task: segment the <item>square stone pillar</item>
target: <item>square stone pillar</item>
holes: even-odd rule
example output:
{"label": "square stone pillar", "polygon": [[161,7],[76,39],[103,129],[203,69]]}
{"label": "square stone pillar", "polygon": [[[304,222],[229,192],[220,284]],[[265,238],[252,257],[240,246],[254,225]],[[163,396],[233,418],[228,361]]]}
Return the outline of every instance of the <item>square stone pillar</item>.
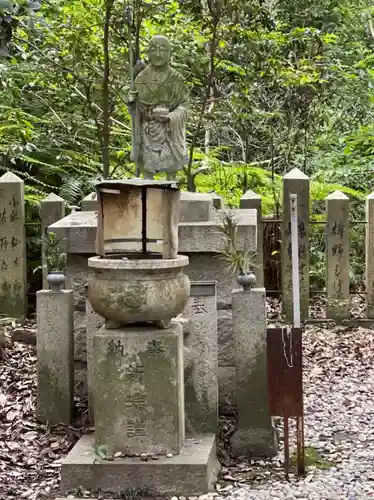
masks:
{"label": "square stone pillar", "polygon": [[235,342],[236,370],[236,385],[238,420],[237,429],[231,440],[232,451],[235,455],[255,458],[259,458],[275,456],[276,452],[275,434],[269,407],[267,367],[267,343],[266,300],[264,287],[248,291],[240,290],[233,290],[233,318]]}
{"label": "square stone pillar", "polygon": [[326,317],[335,320],[339,322],[344,319],[349,317],[349,210],[349,199],[343,192],[336,191],[326,197],[327,222],[326,229],[326,282],[327,298]]}
{"label": "square stone pillar", "polygon": [[73,416],[74,402],[74,348],[73,325],[73,292],[69,290],[52,291],[48,290],[37,291],[37,377],[38,385],[37,408],[38,420],[55,425],[61,423],[70,424]]}
{"label": "square stone pillar", "polygon": [[309,178],[297,168],[295,168],[283,177],[283,212],[281,265],[282,279],[282,310],[287,319],[293,319],[293,299],[292,276],[291,222],[290,195],[295,193],[297,196],[299,262],[300,292],[300,309],[301,319],[307,319],[309,315],[309,182]]}
{"label": "square stone pillar", "polygon": [[173,453],[180,453],[185,438],[184,427],[183,353],[183,335],[182,326],[178,323],[173,323],[170,328],[161,330],[151,326],[133,326],[112,330],[102,327],[94,336],[93,350],[94,362],[94,399],[95,439],[97,452],[110,456],[117,452],[132,456],[143,453],[159,455]]}
{"label": "square stone pillar", "polygon": [[189,433],[217,433],[218,429],[218,362],[216,282],[196,282],[191,282],[190,297],[184,313],[185,317],[189,319],[188,332],[185,339],[185,355],[189,361],[188,366],[185,362],[185,393],[186,415],[186,428]]}
{"label": "square stone pillar", "polygon": [[0,314],[23,321],[27,313],[27,303],[26,294],[27,290],[26,275],[26,241],[25,234],[24,181],[11,172],[6,172],[0,179]]}

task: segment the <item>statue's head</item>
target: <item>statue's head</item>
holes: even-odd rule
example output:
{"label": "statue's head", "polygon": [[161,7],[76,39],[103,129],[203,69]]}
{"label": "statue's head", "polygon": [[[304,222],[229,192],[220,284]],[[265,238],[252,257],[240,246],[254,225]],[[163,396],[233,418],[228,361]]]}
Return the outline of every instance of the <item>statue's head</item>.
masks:
{"label": "statue's head", "polygon": [[171,48],[170,43],[167,37],[159,35],[153,37],[149,45],[148,52],[148,58],[151,65],[157,68],[167,67],[169,65],[171,56]]}

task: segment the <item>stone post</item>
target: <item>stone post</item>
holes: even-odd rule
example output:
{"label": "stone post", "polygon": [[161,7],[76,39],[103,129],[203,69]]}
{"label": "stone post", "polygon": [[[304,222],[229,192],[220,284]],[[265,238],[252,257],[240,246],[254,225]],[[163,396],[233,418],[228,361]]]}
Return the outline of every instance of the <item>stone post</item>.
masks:
{"label": "stone post", "polygon": [[300,296],[300,307],[301,319],[307,319],[309,315],[309,178],[297,168],[295,168],[283,177],[283,214],[282,237],[282,265],[281,269],[282,275],[282,310],[288,320],[293,318],[292,272],[291,226],[290,194],[296,194],[297,198],[299,253]]}
{"label": "stone post", "polygon": [[374,319],[374,191],[366,198],[366,250],[365,254],[366,258],[366,282],[367,318]]}
{"label": "stone post", "polygon": [[161,330],[151,325],[143,326],[135,325],[113,330],[102,327],[94,336],[93,348],[94,352],[94,408],[96,449],[109,456],[119,452],[132,456],[143,453],[156,455],[177,454],[181,451],[185,437],[183,370],[183,335],[182,326],[175,322],[169,328]]}
{"label": "stone post", "polygon": [[91,424],[94,424],[94,393],[93,370],[93,365],[94,361],[93,356],[93,347],[94,335],[104,324],[105,320],[93,310],[90,301],[86,297],[86,332],[87,354],[87,375],[88,397],[88,419]]}
{"label": "stone post", "polygon": [[74,402],[74,348],[73,325],[73,291],[59,289],[65,278],[60,275],[58,281],[52,273],[48,277],[48,281],[53,290],[42,290],[37,293],[37,371],[38,389],[37,408],[38,420],[54,425],[59,423],[70,424],[73,416]]}
{"label": "stone post", "polygon": [[82,211],[96,211],[98,210],[97,193],[93,192],[88,195],[82,200]]}
{"label": "stone post", "polygon": [[24,196],[24,181],[11,172],[6,172],[0,179],[0,314],[17,319],[23,320],[27,313],[27,300],[26,295],[27,291],[26,268],[26,248],[25,225]]}
{"label": "stone post", "polygon": [[267,368],[267,336],[265,288],[257,288],[249,291],[239,290],[233,290],[232,300],[233,316],[233,327],[235,340],[236,382],[238,421],[237,429],[231,441],[233,453],[239,456],[258,458],[274,456],[276,452],[275,434],[272,423],[269,406]]}
{"label": "stone post", "polygon": [[326,317],[329,319],[334,319],[339,322],[349,316],[349,199],[345,194],[339,191],[336,191],[326,197],[327,222],[326,227],[326,282],[327,298]]}
{"label": "stone post", "polygon": [[[186,428],[189,433],[212,433],[216,434],[218,430],[218,357],[217,334],[217,313],[216,282],[196,282],[191,282],[190,297],[184,313],[189,320],[189,332],[185,339],[185,392],[186,414]],[[186,353],[189,359],[187,364]]]}
{"label": "stone post", "polygon": [[263,234],[262,211],[262,199],[260,195],[257,195],[253,190],[248,190],[241,198],[239,207],[242,209],[257,209],[257,249],[256,264],[258,267],[252,270],[256,276],[256,283],[258,287],[264,287],[264,266],[263,243]]}
{"label": "stone post", "polygon": [[[49,225],[50,225],[62,219],[65,215],[65,201],[60,197],[54,193],[50,193],[41,203],[40,207],[41,223],[41,232],[42,236],[44,236]],[[43,277],[43,290],[48,288],[47,274],[48,276],[48,270],[46,267],[47,262],[46,257],[46,246],[44,242],[42,244],[42,255]]]}

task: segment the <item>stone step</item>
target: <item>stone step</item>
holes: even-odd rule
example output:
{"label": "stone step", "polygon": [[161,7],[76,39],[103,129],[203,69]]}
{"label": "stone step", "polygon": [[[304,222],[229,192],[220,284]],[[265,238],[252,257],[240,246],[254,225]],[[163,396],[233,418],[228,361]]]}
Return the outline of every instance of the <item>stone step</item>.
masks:
{"label": "stone step", "polygon": [[73,448],[62,464],[61,475],[61,493],[65,495],[79,488],[83,488],[89,491],[95,491],[99,490],[112,494],[118,493],[129,489],[143,491],[155,496],[199,495],[214,491],[214,487],[220,467],[216,458],[215,437],[212,433],[187,439],[181,453],[170,458],[162,457],[158,460],[145,462],[137,458],[121,458],[110,461],[106,461],[97,457],[94,452],[94,435],[84,435]]}

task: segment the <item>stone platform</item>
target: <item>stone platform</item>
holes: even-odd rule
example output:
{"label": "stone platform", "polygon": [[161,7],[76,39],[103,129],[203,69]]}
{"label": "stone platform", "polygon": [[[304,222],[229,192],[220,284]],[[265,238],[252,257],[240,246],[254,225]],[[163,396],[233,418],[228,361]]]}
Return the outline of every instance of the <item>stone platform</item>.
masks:
{"label": "stone platform", "polygon": [[160,457],[156,460],[143,461],[139,458],[117,458],[112,461],[103,460],[94,454],[94,435],[84,435],[74,447],[63,462],[61,472],[61,493],[65,494],[79,487],[93,491],[99,490],[116,493],[124,492],[130,489],[156,496],[157,495],[182,496],[206,494],[210,491],[214,491],[214,487],[220,467],[216,455],[215,435],[210,434],[187,439],[181,453],[170,458]]}

